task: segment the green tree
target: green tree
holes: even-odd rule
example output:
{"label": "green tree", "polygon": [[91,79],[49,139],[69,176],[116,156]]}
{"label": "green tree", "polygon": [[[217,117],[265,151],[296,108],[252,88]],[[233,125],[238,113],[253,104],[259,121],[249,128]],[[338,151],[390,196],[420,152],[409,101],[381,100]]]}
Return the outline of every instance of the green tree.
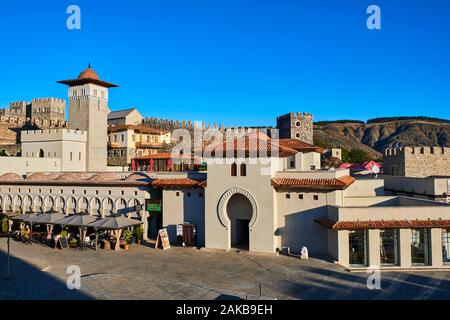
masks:
{"label": "green tree", "polygon": [[367,161],[371,160],[370,157],[367,152],[361,149],[360,149],[355,148],[350,150],[350,151],[346,149],[342,149],[342,158],[343,162],[359,164],[363,163]]}

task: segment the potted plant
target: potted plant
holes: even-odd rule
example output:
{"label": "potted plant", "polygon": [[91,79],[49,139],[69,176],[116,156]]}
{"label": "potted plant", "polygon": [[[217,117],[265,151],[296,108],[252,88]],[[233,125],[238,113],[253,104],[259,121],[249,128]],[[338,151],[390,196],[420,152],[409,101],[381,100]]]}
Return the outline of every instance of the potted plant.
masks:
{"label": "potted plant", "polygon": [[133,233],[129,230],[128,229],[123,232],[124,243],[123,244],[125,250],[127,250],[129,245],[132,241]]}
{"label": "potted plant", "polygon": [[75,248],[77,244],[78,240],[74,238],[70,240],[69,245],[71,248]]}
{"label": "potted plant", "polygon": [[134,228],[134,233],[136,237],[136,243],[139,244],[141,243],[143,234],[143,230],[142,226],[138,226]]}
{"label": "potted plant", "polygon": [[61,237],[66,238],[68,237],[68,234],[66,230],[62,230],[58,235]]}

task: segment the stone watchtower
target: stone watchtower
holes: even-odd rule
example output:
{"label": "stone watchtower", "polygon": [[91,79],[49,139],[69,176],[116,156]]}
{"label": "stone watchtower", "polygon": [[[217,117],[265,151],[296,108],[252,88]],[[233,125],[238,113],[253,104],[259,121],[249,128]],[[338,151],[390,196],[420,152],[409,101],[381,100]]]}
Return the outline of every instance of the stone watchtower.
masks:
{"label": "stone watchtower", "polygon": [[69,128],[79,130],[87,131],[86,156],[86,171],[105,171],[107,166],[107,116],[109,112],[108,105],[108,88],[117,87],[116,85],[100,80],[98,75],[92,70],[89,63],[89,67],[80,74],[77,79],[58,81],[58,83],[64,84],[69,86]]}
{"label": "stone watchtower", "polygon": [[279,139],[296,139],[300,140],[309,144],[313,144],[313,118],[312,114],[304,112],[292,113],[293,112],[277,117],[277,128],[279,131]]}

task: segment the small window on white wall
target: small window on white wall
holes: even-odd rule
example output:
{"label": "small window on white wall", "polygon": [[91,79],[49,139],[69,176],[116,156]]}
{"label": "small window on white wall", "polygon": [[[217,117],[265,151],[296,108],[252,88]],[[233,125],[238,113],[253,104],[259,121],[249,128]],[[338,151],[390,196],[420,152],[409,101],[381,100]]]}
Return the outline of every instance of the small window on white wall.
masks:
{"label": "small window on white wall", "polygon": [[70,161],[74,160],[73,159],[73,155],[71,151],[70,153]]}
{"label": "small window on white wall", "polygon": [[81,161],[81,152],[79,152],[79,161]]}

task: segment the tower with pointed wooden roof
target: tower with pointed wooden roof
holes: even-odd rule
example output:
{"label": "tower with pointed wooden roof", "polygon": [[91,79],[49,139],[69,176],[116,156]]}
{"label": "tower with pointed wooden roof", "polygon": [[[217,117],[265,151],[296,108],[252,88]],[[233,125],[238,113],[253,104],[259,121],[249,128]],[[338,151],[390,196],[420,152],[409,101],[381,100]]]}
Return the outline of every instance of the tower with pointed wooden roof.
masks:
{"label": "tower with pointed wooden roof", "polygon": [[69,86],[69,128],[79,130],[87,131],[86,160],[86,170],[92,172],[101,171],[105,171],[107,166],[107,116],[109,112],[108,103],[108,89],[118,86],[100,79],[98,75],[89,64],[88,68],[81,72],[77,79],[69,80],[63,80],[57,82]]}

